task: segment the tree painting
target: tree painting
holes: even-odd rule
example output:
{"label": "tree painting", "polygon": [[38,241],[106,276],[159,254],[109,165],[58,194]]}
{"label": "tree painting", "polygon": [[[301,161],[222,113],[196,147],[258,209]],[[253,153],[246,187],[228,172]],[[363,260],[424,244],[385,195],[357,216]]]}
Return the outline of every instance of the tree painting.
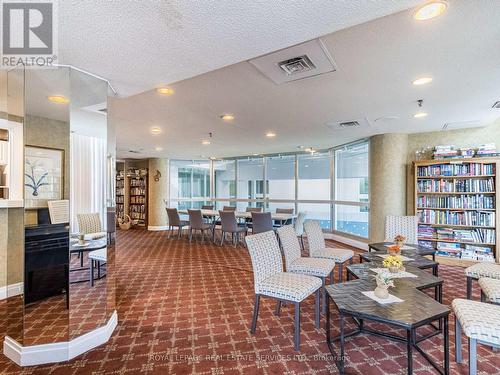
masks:
{"label": "tree painting", "polygon": [[[43,186],[49,185],[49,183],[45,182],[47,176],[49,172],[48,171],[44,171],[41,167],[40,163],[36,161],[32,162],[28,159],[26,161],[27,173],[25,173],[26,179],[25,186],[33,189],[32,195],[36,197],[39,193],[39,189]],[[37,168],[41,168],[43,172],[38,178],[35,172],[36,172]]]}

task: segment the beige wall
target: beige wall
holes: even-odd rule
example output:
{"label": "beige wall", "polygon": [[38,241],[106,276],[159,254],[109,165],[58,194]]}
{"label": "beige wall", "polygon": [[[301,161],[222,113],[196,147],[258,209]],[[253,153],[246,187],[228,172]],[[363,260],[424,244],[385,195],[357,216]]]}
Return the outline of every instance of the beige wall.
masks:
{"label": "beige wall", "polygon": [[[163,227],[167,225],[167,218],[164,200],[168,200],[168,192],[167,188],[168,182],[168,159],[149,159],[149,188],[148,211],[149,218],[148,219],[148,227]],[[159,181],[153,180],[158,170],[161,174],[161,177]]]}
{"label": "beige wall", "polygon": [[23,241],[24,237],[23,214],[23,208],[0,208],[0,287],[4,287],[11,284],[15,284],[23,281],[23,258],[24,250]]}
{"label": "beige wall", "polygon": [[406,171],[408,139],[408,134],[397,134],[393,133],[373,136],[370,142],[370,233],[369,237],[371,242],[378,242],[384,240],[384,220],[387,215],[404,215],[406,211]]}

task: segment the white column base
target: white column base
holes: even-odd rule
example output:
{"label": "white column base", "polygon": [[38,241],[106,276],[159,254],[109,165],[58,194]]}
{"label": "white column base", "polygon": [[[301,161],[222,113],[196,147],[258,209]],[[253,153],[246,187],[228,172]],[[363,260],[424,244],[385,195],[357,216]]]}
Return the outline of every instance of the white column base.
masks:
{"label": "white column base", "polygon": [[90,350],[107,342],[111,336],[118,323],[118,318],[116,310],[115,310],[105,326],[96,329],[70,341],[30,346],[23,346],[8,336],[4,338],[3,352],[5,356],[20,366],[30,366],[67,361],[76,357]]}
{"label": "white column base", "polygon": [[167,226],[148,226],[148,231],[165,231],[169,229],[169,227]]}
{"label": "white column base", "polygon": [[23,293],[23,284],[21,281],[20,283],[12,284],[2,287],[0,287],[0,300],[1,300],[15,296],[19,295]]}

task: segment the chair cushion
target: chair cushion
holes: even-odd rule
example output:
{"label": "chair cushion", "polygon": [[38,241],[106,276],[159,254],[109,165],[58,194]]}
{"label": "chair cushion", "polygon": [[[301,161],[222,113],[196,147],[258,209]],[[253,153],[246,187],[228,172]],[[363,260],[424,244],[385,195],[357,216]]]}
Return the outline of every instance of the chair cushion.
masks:
{"label": "chair cushion", "polygon": [[472,277],[478,279],[482,277],[494,278],[495,279],[500,279],[500,265],[498,264],[487,262],[482,262],[473,265],[465,269],[465,276]]}
{"label": "chair cushion", "polygon": [[85,234],[85,239],[96,240],[107,237],[107,233],[105,232],[97,232],[95,233],[91,233]]}
{"label": "chair cushion", "polygon": [[313,255],[314,258],[326,258],[335,260],[336,263],[342,263],[354,257],[354,253],[352,250],[340,248],[325,248],[315,252]]}
{"label": "chair cushion", "polygon": [[286,271],[290,272],[307,275],[320,277],[324,277],[328,276],[330,272],[334,269],[335,265],[335,260],[330,259],[320,258],[301,257],[294,261]]}
{"label": "chair cushion", "polygon": [[486,278],[480,278],[479,280],[479,284],[481,288],[481,289],[489,301],[495,303],[500,303],[500,279]]}
{"label": "chair cushion", "polygon": [[322,280],[316,277],[285,272],[281,272],[273,275],[263,280],[259,285],[255,293],[259,294],[295,302],[300,302],[309,296],[322,286]]}
{"label": "chair cushion", "polygon": [[477,339],[490,344],[500,345],[500,306],[466,299],[455,299],[452,303],[452,307],[457,318],[461,325],[466,336],[473,339]]}

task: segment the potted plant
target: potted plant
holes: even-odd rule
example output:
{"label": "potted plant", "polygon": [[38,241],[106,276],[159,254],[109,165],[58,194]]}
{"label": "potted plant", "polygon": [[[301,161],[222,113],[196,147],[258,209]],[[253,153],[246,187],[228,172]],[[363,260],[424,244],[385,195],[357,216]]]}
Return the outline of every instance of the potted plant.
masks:
{"label": "potted plant", "polygon": [[381,299],[385,299],[389,297],[388,287],[394,287],[394,283],[390,274],[386,272],[379,272],[374,276],[377,284],[377,286],[374,291],[374,295],[379,298]]}
{"label": "potted plant", "polygon": [[383,267],[388,268],[391,273],[395,273],[399,271],[403,268],[403,263],[401,257],[398,255],[389,255],[389,256],[385,258],[383,262]]}
{"label": "potted plant", "polygon": [[405,236],[399,234],[394,237],[394,243],[401,248],[404,245],[406,238]]}

